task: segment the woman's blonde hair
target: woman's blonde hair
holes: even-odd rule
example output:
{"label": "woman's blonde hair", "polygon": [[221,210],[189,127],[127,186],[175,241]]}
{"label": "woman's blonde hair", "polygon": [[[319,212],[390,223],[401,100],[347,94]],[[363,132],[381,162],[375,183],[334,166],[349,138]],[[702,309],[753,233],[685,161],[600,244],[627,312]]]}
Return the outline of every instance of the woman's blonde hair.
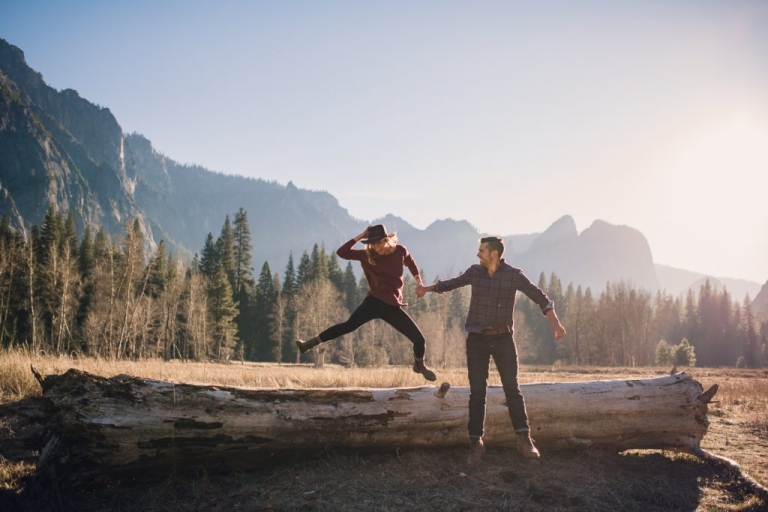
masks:
{"label": "woman's blonde hair", "polygon": [[[382,255],[377,254],[372,246],[376,244],[366,244],[366,253],[368,261],[371,265],[375,266],[376,264],[375,259]],[[398,242],[398,238],[396,233],[391,233],[384,239],[382,239],[387,241],[386,246],[388,248],[394,249]]]}

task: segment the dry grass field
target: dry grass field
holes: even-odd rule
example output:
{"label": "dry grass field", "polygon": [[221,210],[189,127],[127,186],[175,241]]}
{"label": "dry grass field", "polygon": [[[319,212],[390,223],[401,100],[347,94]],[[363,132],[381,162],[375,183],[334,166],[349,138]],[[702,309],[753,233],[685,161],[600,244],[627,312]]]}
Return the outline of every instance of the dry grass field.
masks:
{"label": "dry grass field", "polygon": [[[373,454],[346,453],[323,450],[275,463],[263,469],[228,475],[209,475],[202,471],[194,478],[173,475],[151,487],[101,489],[68,496],[32,479],[33,465],[0,458],[0,512],[22,510],[166,511],[301,510],[334,511],[466,510],[715,511],[768,511],[768,503],[739,485],[731,472],[690,455],[651,450],[616,453],[597,450],[543,453],[540,461],[524,461],[513,449],[490,447],[480,467],[469,470],[464,463],[468,448],[402,451],[393,446],[392,452]],[[153,361],[127,362],[63,358],[33,358],[22,352],[0,353],[0,404],[40,395],[40,389],[30,370],[31,365],[44,376],[76,368],[108,377],[123,374],[170,381],[254,387],[392,387],[423,385],[424,381],[408,368],[354,369],[332,366],[320,370],[298,365],[186,363]],[[706,388],[715,383],[721,387],[709,409],[710,428],[701,446],[709,452],[735,460],[757,482],[768,487],[768,371],[694,368],[688,371]],[[522,367],[522,383],[577,381],[652,377],[668,373],[669,369],[641,368]],[[455,386],[467,386],[465,369],[439,369],[439,379]],[[498,377],[492,373],[492,383],[498,383]]]}

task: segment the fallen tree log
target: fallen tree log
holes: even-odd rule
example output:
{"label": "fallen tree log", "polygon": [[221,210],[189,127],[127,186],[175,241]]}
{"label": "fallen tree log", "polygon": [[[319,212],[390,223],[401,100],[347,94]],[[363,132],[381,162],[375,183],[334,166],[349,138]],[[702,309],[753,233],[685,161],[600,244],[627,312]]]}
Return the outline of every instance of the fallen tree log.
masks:
{"label": "fallen tree log", "polygon": [[[385,450],[404,448],[462,446],[467,444],[468,389],[430,386],[407,388],[259,389],[183,384],[120,376],[108,379],[71,369],[64,374],[42,378],[43,396],[53,404],[55,413],[39,465],[42,470],[52,466],[61,486],[96,485],[104,479],[161,478],[175,472],[204,469],[207,473],[257,468],[277,454],[296,452],[318,453],[328,449]],[[695,453],[708,427],[707,408],[701,385],[687,374],[676,374],[652,379],[530,384],[523,386],[534,438],[543,451],[590,447],[620,450],[635,448],[671,448]],[[485,438],[488,446],[511,446],[515,441],[501,386],[489,387]]]}

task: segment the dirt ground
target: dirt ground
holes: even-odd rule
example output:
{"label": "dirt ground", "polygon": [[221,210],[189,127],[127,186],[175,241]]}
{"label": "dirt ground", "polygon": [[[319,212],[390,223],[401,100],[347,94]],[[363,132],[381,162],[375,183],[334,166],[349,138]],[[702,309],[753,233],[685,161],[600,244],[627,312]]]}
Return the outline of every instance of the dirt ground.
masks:
{"label": "dirt ground", "polygon": [[[150,487],[124,484],[108,489],[98,489],[72,494],[59,493],[48,481],[25,477],[33,468],[22,468],[9,472],[0,486],[0,511],[149,511],[235,511],[296,510],[319,511],[392,511],[415,510],[454,511],[681,511],[768,511],[768,502],[739,481],[731,470],[690,455],[661,451],[631,451],[620,453],[592,450],[573,452],[543,452],[540,461],[525,461],[514,449],[490,446],[479,468],[466,468],[467,447],[368,454],[322,451],[276,462],[260,470],[227,475],[208,475],[201,469],[194,478],[169,475],[167,480]],[[735,460],[758,483],[768,487],[768,412],[763,397],[768,376],[760,372],[740,373],[693,371],[693,375],[706,387],[716,382],[722,387],[709,409],[710,428],[701,445],[708,452]],[[576,373],[557,380],[620,378],[628,373]],[[525,381],[541,380],[538,375],[530,374]]]}

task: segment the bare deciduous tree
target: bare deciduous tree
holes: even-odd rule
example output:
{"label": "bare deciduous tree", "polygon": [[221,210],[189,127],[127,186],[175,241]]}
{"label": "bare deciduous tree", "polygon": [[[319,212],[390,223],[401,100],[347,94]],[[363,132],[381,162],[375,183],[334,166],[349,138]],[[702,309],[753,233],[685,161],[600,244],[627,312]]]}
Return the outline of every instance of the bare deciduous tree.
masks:
{"label": "bare deciduous tree", "polygon": [[[296,298],[296,315],[294,321],[294,332],[300,337],[307,339],[315,336],[329,326],[342,321],[346,315],[346,307],[344,309],[341,294],[328,279],[315,279],[303,284]],[[324,362],[325,352],[314,351],[317,365],[321,367]]]}

